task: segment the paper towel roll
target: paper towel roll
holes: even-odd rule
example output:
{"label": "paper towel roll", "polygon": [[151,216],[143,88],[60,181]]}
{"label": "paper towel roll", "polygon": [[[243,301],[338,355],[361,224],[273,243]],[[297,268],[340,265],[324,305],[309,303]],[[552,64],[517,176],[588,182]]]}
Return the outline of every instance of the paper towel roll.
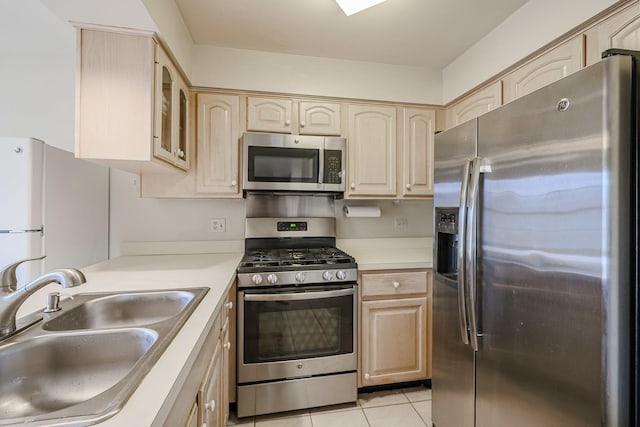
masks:
{"label": "paper towel roll", "polygon": [[344,213],[346,217],[380,217],[381,213],[380,208],[376,206],[344,206]]}

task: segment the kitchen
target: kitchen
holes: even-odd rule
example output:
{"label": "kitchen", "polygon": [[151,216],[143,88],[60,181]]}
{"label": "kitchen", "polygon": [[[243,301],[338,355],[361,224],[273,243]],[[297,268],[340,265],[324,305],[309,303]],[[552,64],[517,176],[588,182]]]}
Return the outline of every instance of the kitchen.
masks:
{"label": "kitchen", "polygon": [[[173,15],[171,5],[158,6],[137,4],[119,14],[112,2],[107,12],[98,2],[69,6],[72,2],[45,1],[41,2],[62,14],[67,13],[67,20],[149,29],[160,32],[183,68],[192,70],[192,85],[200,87],[218,87],[320,96],[385,100],[397,103],[415,103],[435,106],[446,105],[459,96],[505,69],[610,6],[613,2],[595,2],[591,4],[567,5],[554,16],[559,22],[549,22],[544,5],[529,4],[504,25],[496,29],[473,50],[457,60],[440,77],[440,72],[388,67],[318,60],[310,65],[294,57],[266,57],[278,61],[286,58],[288,69],[297,69],[314,76],[327,72],[332,66],[343,71],[339,78],[317,79],[319,87],[306,87],[296,73],[284,76],[275,72],[278,68],[264,70],[264,81],[254,74],[244,75],[232,69],[224,69],[225,64],[246,62],[251,59],[244,52],[212,48],[201,45],[195,47],[196,55],[190,59],[185,46],[185,36],[179,25],[165,21]],[[31,14],[23,22],[33,22],[29,31],[44,31],[46,22],[55,28],[54,33],[39,34],[40,42],[55,33],[66,42],[50,51],[37,43],[35,49],[40,56],[31,58],[13,53],[16,67],[3,67],[3,82],[22,82],[32,76],[28,83],[29,91],[15,91],[19,86],[7,87],[7,93],[14,94],[1,126],[11,135],[25,135],[36,136],[68,150],[73,150],[73,72],[75,65],[75,32],[39,4],[26,2]],[[144,242],[201,241],[204,234],[211,241],[244,240],[245,202],[240,198],[220,200],[196,200],[138,199],[140,180],[135,176],[113,169],[111,175],[109,257],[114,258],[126,251],[144,250],[129,242]],[[430,247],[431,228],[424,226],[425,216],[431,215],[432,203],[428,200],[393,202],[394,197],[379,201],[336,201],[336,212],[341,213],[344,205],[364,205],[381,207],[381,217],[355,219],[336,214],[336,229],[338,239],[389,238],[418,238],[422,248]],[[530,16],[543,16],[548,27],[525,32],[534,40],[522,40],[512,35],[531,27]],[[225,231],[219,234],[210,232],[211,218],[225,220]],[[38,77],[37,69],[44,75],[59,74],[60,85],[47,84],[51,79]],[[476,64],[473,59],[481,55],[490,55],[490,64]],[[43,120],[33,121],[33,108],[43,108]],[[48,99],[55,99],[59,108],[51,109],[49,103],[42,103],[42,94]],[[518,39],[522,46],[502,46],[510,39]],[[378,84],[390,72],[403,78],[384,79],[387,85]],[[368,260],[357,256],[358,263],[365,267]],[[22,21],[13,19],[3,29]],[[454,102],[449,110],[454,113],[459,104]],[[412,253],[403,247],[394,253]],[[82,16],[82,10],[91,12],[90,17]],[[268,54],[251,53],[258,58]],[[371,76],[371,85],[363,76]],[[68,10],[60,12],[66,3]],[[357,255],[358,250],[346,250]],[[39,16],[42,22],[34,21]]]}

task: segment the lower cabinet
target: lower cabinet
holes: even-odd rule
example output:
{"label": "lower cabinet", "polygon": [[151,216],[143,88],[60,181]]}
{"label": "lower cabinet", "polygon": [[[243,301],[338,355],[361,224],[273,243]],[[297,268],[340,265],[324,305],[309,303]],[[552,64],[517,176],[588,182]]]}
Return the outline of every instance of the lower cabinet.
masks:
{"label": "lower cabinet", "polygon": [[361,300],[360,319],[360,341],[359,386],[363,387],[428,379],[431,375],[431,324],[430,320],[431,298],[431,270],[411,271],[398,270],[392,272],[382,271],[360,273],[360,294]]}
{"label": "lower cabinet", "polygon": [[235,327],[235,284],[225,299],[201,350],[198,355],[180,391],[173,401],[172,406],[167,416],[161,421],[163,425],[171,426],[204,427],[225,426],[229,418],[229,406],[230,398],[236,398],[231,393],[235,388],[235,364],[231,362],[235,357],[235,351],[232,339],[232,331]]}
{"label": "lower cabinet", "polygon": [[222,368],[223,368],[221,343],[218,341],[207,371],[204,382],[199,391],[197,399],[198,407],[198,425],[204,427],[215,427],[224,426],[223,419],[223,398],[222,393],[223,379]]}

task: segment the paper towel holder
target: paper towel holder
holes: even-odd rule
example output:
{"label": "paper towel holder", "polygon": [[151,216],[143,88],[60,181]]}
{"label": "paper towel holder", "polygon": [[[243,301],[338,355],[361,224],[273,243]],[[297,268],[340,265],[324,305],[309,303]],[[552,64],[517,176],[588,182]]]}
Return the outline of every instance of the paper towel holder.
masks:
{"label": "paper towel holder", "polygon": [[343,206],[343,213],[345,217],[359,217],[364,218],[381,217],[381,211],[379,207],[375,206]]}

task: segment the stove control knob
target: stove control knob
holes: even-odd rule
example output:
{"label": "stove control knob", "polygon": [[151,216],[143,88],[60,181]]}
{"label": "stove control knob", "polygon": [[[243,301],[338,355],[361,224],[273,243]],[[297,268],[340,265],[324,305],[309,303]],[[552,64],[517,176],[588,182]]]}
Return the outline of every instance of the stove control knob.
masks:
{"label": "stove control knob", "polygon": [[339,280],[345,280],[346,278],[346,273],[343,271],[338,271],[336,274],[336,278]]}
{"label": "stove control knob", "polygon": [[322,274],[322,278],[326,281],[330,281],[332,278],[332,272],[328,271],[326,271]]}
{"label": "stove control knob", "polygon": [[276,274],[269,274],[267,277],[267,281],[271,284],[276,284],[278,280],[278,278]]}
{"label": "stove control knob", "polygon": [[255,285],[259,285],[262,283],[262,279],[263,280],[261,275],[256,274],[252,276],[252,281]]}
{"label": "stove control knob", "polygon": [[306,274],[303,272],[297,272],[295,276],[295,280],[298,282],[304,282],[306,278]]}

